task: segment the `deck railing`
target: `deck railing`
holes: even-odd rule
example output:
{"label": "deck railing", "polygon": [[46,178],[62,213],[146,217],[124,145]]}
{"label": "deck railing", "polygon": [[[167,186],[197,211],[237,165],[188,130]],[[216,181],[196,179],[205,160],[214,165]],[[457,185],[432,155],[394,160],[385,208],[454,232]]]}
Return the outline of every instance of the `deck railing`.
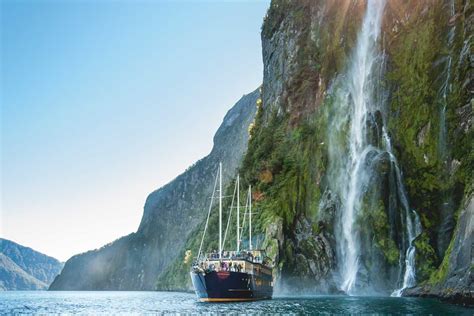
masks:
{"label": "deck railing", "polygon": [[244,260],[249,261],[254,263],[258,263],[262,264],[265,260],[268,264],[269,260],[265,255],[264,251],[256,250],[251,251],[239,251],[241,252],[233,251],[224,251],[219,259],[219,253],[215,252],[207,253],[198,258],[198,261],[213,260],[225,259],[236,260]]}
{"label": "deck railing", "polygon": [[[193,269],[197,271],[229,271],[244,272],[253,274],[256,272],[263,271],[267,274],[271,274],[271,260],[265,255],[265,251],[261,250],[254,250],[250,251],[224,251],[220,259],[219,254],[216,252],[207,253],[202,255],[193,262]],[[254,264],[262,264],[267,267],[257,266]]]}

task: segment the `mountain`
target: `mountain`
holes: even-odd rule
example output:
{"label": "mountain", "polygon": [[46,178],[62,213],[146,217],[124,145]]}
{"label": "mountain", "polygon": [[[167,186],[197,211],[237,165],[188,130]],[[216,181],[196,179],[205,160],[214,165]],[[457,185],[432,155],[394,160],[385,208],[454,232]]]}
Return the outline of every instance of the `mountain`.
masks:
{"label": "mountain", "polygon": [[[470,1],[413,1],[390,0],[347,1],[273,0],[262,25],[262,48],[264,67],[262,98],[252,127],[247,151],[239,171],[244,186],[250,184],[255,190],[255,234],[275,262],[276,291],[291,292],[329,293],[436,296],[464,303],[473,303],[473,185],[474,165],[472,124],[474,80],[472,47],[474,10]],[[195,252],[200,235],[194,232],[189,238],[177,259],[159,279],[159,289],[189,289],[187,250]],[[209,241],[206,251],[215,247],[215,242]],[[217,221],[214,214],[209,221]]]}
{"label": "mountain", "polygon": [[67,261],[64,268],[51,285],[49,290],[152,290],[156,288],[158,276],[176,259],[188,237],[202,222],[207,214],[206,210],[218,163],[223,162],[224,183],[228,183],[229,179],[233,177],[247,147],[249,125],[253,121],[256,110],[256,102],[260,94],[258,89],[241,98],[228,112],[214,137],[214,145],[210,154],[197,162],[171,182],[150,194],[146,200],[142,220],[137,231],[121,238],[99,249],[74,256]]}
{"label": "mountain", "polygon": [[0,289],[5,290],[37,290],[46,289],[63,267],[62,263],[55,259],[38,252],[30,248],[22,246],[14,242],[0,238]]}

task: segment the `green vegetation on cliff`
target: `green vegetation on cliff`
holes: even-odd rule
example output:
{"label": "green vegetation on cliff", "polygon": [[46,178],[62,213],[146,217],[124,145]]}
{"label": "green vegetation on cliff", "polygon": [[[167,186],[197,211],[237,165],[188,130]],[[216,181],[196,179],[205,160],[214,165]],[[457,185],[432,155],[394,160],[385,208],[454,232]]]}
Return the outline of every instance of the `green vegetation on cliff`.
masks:
{"label": "green vegetation on cliff", "polygon": [[[338,83],[346,79],[343,75],[347,68],[365,8],[364,2],[342,1],[297,1],[277,0],[272,2],[262,28],[262,39],[265,70],[261,98],[256,102],[257,114],[249,129],[250,138],[247,150],[239,170],[242,187],[252,184],[255,215],[254,234],[260,245],[267,250],[277,265],[276,275],[316,283],[336,270],[337,265],[334,261],[337,238],[335,223],[342,201],[331,189],[331,183],[328,138],[345,148],[348,140],[348,126],[341,126],[337,131],[328,129],[338,104],[334,94]],[[449,216],[455,223],[462,198],[472,190],[473,158],[473,132],[460,127],[467,119],[459,114],[461,107],[471,102],[465,85],[469,63],[461,60],[466,37],[463,15],[457,15],[452,22],[446,12],[445,2],[409,1],[405,3],[388,1],[383,24],[381,45],[386,57],[385,76],[379,86],[388,101],[385,114],[371,113],[378,128],[385,122],[408,196],[410,208],[417,211],[424,231],[415,241],[417,282],[438,282],[446,277],[449,263],[445,256],[451,255],[452,246],[443,246],[440,240],[453,237],[452,222],[441,236],[441,227]],[[381,155],[376,171],[378,175],[364,193],[356,225],[367,248],[361,261],[362,278],[385,289],[399,278],[406,242],[401,235],[406,230],[401,203],[391,203],[401,192],[390,193],[389,177],[394,168],[389,157]],[[189,288],[189,258],[197,254],[204,222],[191,235],[175,263],[157,282],[160,289]],[[210,221],[205,251],[217,248],[217,213],[213,212]],[[453,41],[447,45],[448,32],[454,24],[457,29]],[[378,146],[379,142],[376,128],[367,135]],[[449,76],[446,80],[447,56],[453,58]],[[456,0],[456,12],[461,12],[466,3]],[[440,91],[447,80],[450,86],[446,97]],[[227,235],[227,241],[235,239],[235,227]],[[234,187],[232,182],[226,190],[230,196]],[[371,269],[379,269],[380,275],[371,275]],[[445,106],[445,118],[440,114]]]}
{"label": "green vegetation on cliff", "polygon": [[[462,32],[464,20],[459,16],[448,24],[449,17],[442,2],[436,2],[429,6],[417,5],[411,17],[398,26],[397,31],[388,34],[389,71],[387,84],[393,89],[390,105],[391,114],[389,120],[390,129],[395,145],[396,152],[404,173],[404,177],[411,204],[421,216],[424,232],[416,241],[417,253],[417,277],[419,281],[426,281],[441,263],[444,253],[437,254],[435,250],[440,238],[438,231],[440,226],[447,215],[442,213],[442,205],[446,203],[446,197],[450,197],[452,214],[459,208],[462,197],[472,184],[473,164],[472,145],[474,141],[472,131],[465,133],[459,131],[460,119],[457,110],[469,100],[466,89],[461,88],[468,64],[459,60],[464,40]],[[447,38],[449,30],[455,26],[457,30],[453,40],[452,47],[448,47]],[[447,128],[446,146],[440,141],[443,125]],[[457,0],[456,11],[463,9],[463,4]],[[446,109],[446,120],[440,115],[444,105]],[[448,58],[451,58],[450,64],[446,65]],[[432,275],[432,280],[440,277]],[[449,90],[444,90],[447,83]],[[446,99],[442,93],[447,92]]]}

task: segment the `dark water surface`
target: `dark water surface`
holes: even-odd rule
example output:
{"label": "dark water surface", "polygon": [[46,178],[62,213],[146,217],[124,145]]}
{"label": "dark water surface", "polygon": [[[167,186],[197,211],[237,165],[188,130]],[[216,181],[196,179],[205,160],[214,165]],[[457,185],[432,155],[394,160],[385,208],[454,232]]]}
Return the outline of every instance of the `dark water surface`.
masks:
{"label": "dark water surface", "polygon": [[115,292],[111,291],[95,292],[73,292],[19,291],[15,292],[0,292],[0,313],[5,314],[86,314],[90,315],[105,314],[152,314],[157,313],[208,314],[307,314],[410,314],[425,315],[429,314],[438,315],[474,315],[474,309],[468,309],[431,299],[375,297],[310,296],[300,297],[277,297],[272,300],[254,302],[234,303],[202,303],[197,301],[194,294],[173,292]]}

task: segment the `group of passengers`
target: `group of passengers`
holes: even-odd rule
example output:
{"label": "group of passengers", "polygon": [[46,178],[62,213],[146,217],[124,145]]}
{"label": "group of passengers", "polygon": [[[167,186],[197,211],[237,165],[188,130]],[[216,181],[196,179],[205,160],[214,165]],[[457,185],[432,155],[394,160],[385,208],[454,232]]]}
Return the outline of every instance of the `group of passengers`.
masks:
{"label": "group of passengers", "polygon": [[[254,256],[252,252],[248,251],[232,252],[224,251],[221,258],[227,259],[231,259],[235,260],[240,259],[247,260],[253,262],[260,262],[261,260],[260,256]],[[219,259],[219,252],[215,250],[210,254],[210,259]]]}
{"label": "group of passengers", "polygon": [[[217,266],[217,268],[215,264],[210,264],[206,270],[208,271],[206,272],[217,271],[223,271],[238,272],[242,272],[243,268],[242,264],[239,264],[231,262],[228,263],[224,261],[221,261]],[[201,268],[205,268],[204,267],[201,262]]]}
{"label": "group of passengers", "polygon": [[221,262],[220,263],[220,271],[227,271],[236,272],[240,272],[244,269],[243,268],[242,264],[232,263],[234,262],[229,262],[229,264],[226,263],[228,262],[223,261]]}

